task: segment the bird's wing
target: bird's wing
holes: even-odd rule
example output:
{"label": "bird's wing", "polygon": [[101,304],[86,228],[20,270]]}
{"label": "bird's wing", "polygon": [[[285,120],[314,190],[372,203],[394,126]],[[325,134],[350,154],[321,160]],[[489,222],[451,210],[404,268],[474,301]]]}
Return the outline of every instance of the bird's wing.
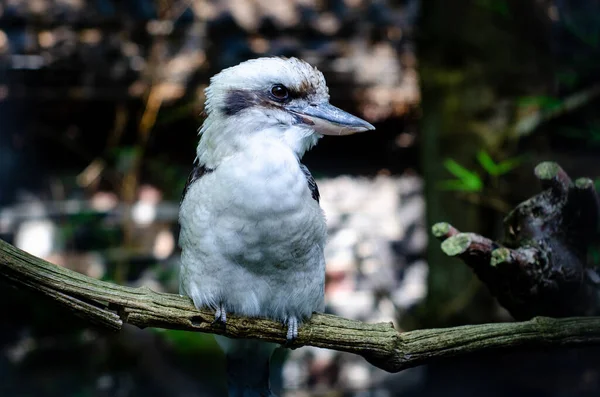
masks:
{"label": "bird's wing", "polygon": [[180,202],[182,202],[191,184],[201,178],[201,177],[214,171],[214,169],[208,168],[202,164],[199,163],[197,158],[194,163],[194,167],[189,175],[184,188]]}
{"label": "bird's wing", "polygon": [[304,174],[307,180],[308,186],[311,192],[312,197],[315,201],[319,202],[320,200],[320,195],[318,187],[314,178],[307,167],[303,164],[299,163],[300,168]]}

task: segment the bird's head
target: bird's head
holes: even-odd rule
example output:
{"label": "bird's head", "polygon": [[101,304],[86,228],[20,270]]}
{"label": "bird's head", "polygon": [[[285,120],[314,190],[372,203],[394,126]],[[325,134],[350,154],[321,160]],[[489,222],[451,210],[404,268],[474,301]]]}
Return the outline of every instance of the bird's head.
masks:
{"label": "bird's head", "polygon": [[200,132],[203,135],[198,150],[199,157],[215,157],[219,154],[210,152],[218,151],[224,152],[235,150],[235,146],[243,146],[245,141],[266,136],[283,141],[300,157],[324,135],[346,135],[374,129],[371,124],[330,104],[328,90],[323,74],[314,67],[299,59],[271,57],[254,59],[226,69],[211,78],[210,84],[206,91],[206,108],[207,118]]}

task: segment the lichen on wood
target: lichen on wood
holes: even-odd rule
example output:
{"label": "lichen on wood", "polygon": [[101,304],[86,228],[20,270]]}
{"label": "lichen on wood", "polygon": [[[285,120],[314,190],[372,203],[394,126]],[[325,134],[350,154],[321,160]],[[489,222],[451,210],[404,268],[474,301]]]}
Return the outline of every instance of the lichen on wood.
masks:
{"label": "lichen on wood", "polygon": [[542,187],[542,192],[518,205],[505,219],[505,235],[500,243],[474,233],[461,233],[449,224],[443,223],[432,226],[434,235],[442,241],[441,249],[448,255],[459,257],[470,267],[498,300],[516,319],[523,320],[538,316],[562,317],[596,315],[600,314],[600,276],[595,268],[587,264],[587,253],[590,246],[599,241],[598,226],[600,215],[599,200],[592,181],[588,178],[579,178],[574,182],[560,166],[553,162],[543,162],[536,167],[534,172]]}
{"label": "lichen on wood", "polygon": [[[373,365],[390,372],[394,372],[441,359],[494,350],[549,346],[600,345],[600,318],[570,318],[564,319],[536,318],[528,322],[472,325],[451,328],[418,330],[407,332],[398,332],[391,323],[370,324],[326,314],[315,314],[299,328],[299,337],[289,347],[313,346],[347,352],[362,356]],[[225,328],[214,323],[214,313],[210,310],[197,310],[189,298],[173,294],[155,292],[147,288],[134,288],[101,281],[49,263],[0,240],[0,280],[8,282],[21,289],[39,293],[45,299],[59,304],[93,324],[114,331],[121,329],[126,322],[141,328],[154,327],[219,334],[234,338],[253,338],[282,344],[286,342],[286,330],[282,324],[270,320],[229,315]]]}

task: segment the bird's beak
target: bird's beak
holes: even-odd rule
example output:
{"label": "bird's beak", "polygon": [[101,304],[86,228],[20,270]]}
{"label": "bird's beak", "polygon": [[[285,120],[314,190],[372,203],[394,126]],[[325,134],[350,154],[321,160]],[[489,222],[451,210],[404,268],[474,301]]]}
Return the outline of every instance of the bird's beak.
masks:
{"label": "bird's beak", "polygon": [[375,127],[366,121],[350,114],[326,102],[315,104],[308,104],[304,106],[296,106],[288,107],[288,110],[297,116],[300,122],[309,125],[318,133],[324,135],[347,135],[370,130],[375,130]]}

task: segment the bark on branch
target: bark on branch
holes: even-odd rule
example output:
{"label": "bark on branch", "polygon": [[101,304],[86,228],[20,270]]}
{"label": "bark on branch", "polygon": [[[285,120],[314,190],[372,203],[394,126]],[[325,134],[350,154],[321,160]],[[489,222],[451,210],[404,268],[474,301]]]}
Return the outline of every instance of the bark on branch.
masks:
{"label": "bark on branch", "polygon": [[[435,360],[497,349],[524,348],[537,348],[545,346],[574,346],[600,344],[600,318],[568,318],[564,319],[538,318],[526,322],[474,325],[442,329],[432,329],[403,332],[396,331],[391,323],[370,324],[325,314],[314,314],[310,320],[301,326],[298,339],[291,347],[312,346],[348,352],[362,356],[373,365],[391,372],[396,372]],[[0,240],[0,278],[20,288],[43,294],[49,299],[59,303],[90,322],[118,332],[127,323],[143,328],[154,327],[220,334],[236,338],[251,338],[280,343],[286,342],[286,332],[282,324],[269,320],[228,316],[226,328],[213,324],[214,313],[208,310],[196,310],[189,298],[173,294],[158,293],[146,288],[131,288],[97,280],[44,261]]]}
{"label": "bark on branch", "polygon": [[591,179],[580,178],[573,182],[564,170],[555,162],[543,162],[534,169],[542,188],[542,192],[518,205],[504,220],[505,235],[501,243],[474,233],[461,233],[448,223],[439,223],[433,226],[433,233],[442,243],[441,249],[448,255],[458,257],[468,265],[504,307],[518,320],[525,320],[537,316],[563,317],[600,315],[600,273],[594,265],[589,263],[588,250],[599,241],[600,202]]}

